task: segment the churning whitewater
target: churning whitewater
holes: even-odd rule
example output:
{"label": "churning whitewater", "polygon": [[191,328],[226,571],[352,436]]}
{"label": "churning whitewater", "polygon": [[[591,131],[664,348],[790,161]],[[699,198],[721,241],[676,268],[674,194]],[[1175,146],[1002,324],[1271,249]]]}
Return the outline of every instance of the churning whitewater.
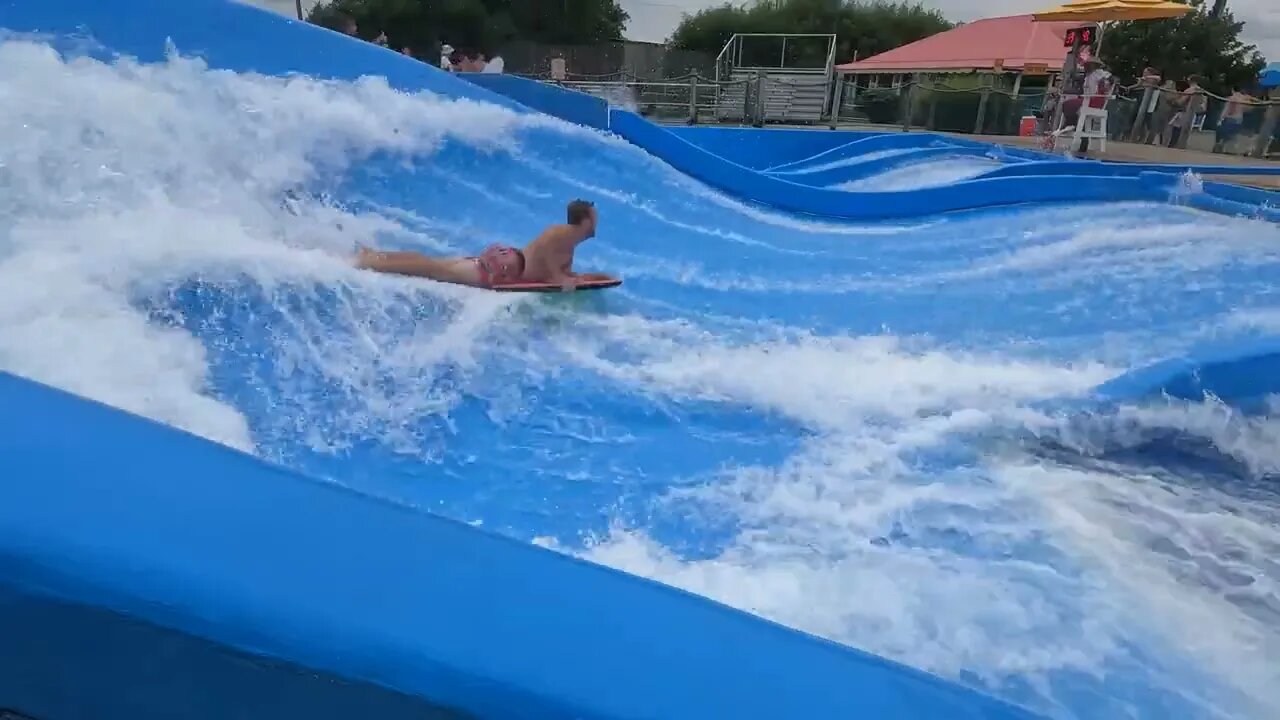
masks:
{"label": "churning whitewater", "polygon": [[[144,65],[85,46],[55,48],[39,37],[0,40],[0,369],[100,400],[331,481],[688,589],[780,622],[956,679],[1059,718],[1268,718],[1280,713],[1280,516],[1280,423],[1275,414],[1245,415],[1211,399],[1098,407],[1082,401],[1102,381],[1206,339],[1242,336],[1279,328],[1280,229],[1159,204],[1021,209],[872,225],[812,221],[742,204],[688,180],[634,148],[594,132],[479,102],[396,92],[374,77],[351,83],[218,72],[174,50],[166,63]],[[624,288],[582,297],[517,297],[361,272],[349,262],[357,242],[443,253],[472,253],[490,242],[523,243],[578,196],[598,203],[601,234],[582,248],[579,265],[625,276]],[[948,183],[973,169],[937,166],[932,177]]]}

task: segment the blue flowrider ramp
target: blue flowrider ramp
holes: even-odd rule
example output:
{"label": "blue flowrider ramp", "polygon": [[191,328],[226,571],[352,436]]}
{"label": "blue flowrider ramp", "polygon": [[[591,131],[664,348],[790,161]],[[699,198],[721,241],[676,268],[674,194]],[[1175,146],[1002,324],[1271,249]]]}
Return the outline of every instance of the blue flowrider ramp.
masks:
{"label": "blue flowrider ramp", "polygon": [[[170,718],[1052,718],[1066,720],[1269,720],[1280,715],[1280,616],[1274,559],[1280,544],[1274,382],[1275,353],[1256,343],[1280,333],[1280,226],[1188,207],[1168,177],[1042,178],[953,179],[965,163],[1033,164],[1033,158],[926,154],[877,174],[851,169],[863,191],[786,181],[827,162],[867,163],[932,149],[863,135],[854,149],[831,133],[671,132],[632,115],[600,130],[593,101],[576,96],[572,123],[398,53],[242,4],[208,0],[0,1],[0,684],[0,708],[38,720]],[[590,293],[501,293],[358,269],[358,246],[469,258],[493,243],[525,245],[581,198],[595,203],[600,223],[576,251],[573,269],[621,276],[622,285]],[[1212,197],[1245,207],[1254,194],[1222,191]]]}
{"label": "blue flowrider ramp", "polygon": [[0,702],[42,717],[344,717],[425,717],[778,717],[798,712],[810,717],[938,717],[1021,718],[1029,715],[917,672],[770,624],[684,593],[284,471],[217,445],[8,375],[0,375],[0,446],[6,481],[0,490],[0,623],[7,644],[0,679]]}

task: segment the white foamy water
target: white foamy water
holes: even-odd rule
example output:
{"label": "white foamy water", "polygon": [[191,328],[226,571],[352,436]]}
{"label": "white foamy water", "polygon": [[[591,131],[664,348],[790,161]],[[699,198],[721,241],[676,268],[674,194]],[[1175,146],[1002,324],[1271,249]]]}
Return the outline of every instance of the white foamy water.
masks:
{"label": "white foamy water", "polygon": [[802,175],[846,167],[851,167],[866,162],[915,152],[919,148],[898,148],[868,152],[801,168],[790,172]]}
{"label": "white foamy water", "polygon": [[[950,227],[936,219],[872,227],[811,220],[748,206],[672,173],[650,158],[591,133],[479,103],[393,92],[376,79],[344,83],[217,73],[188,58],[152,66],[63,59],[36,43],[0,43],[0,100],[0,152],[0,366],[259,454],[286,456],[280,438],[329,459],[371,444],[416,467],[444,466],[455,451],[447,434],[427,436],[425,419],[449,426],[468,399],[484,398],[486,420],[519,419],[562,374],[591,384],[580,409],[584,484],[615,472],[608,462],[589,463],[588,443],[627,442],[626,434],[592,425],[611,395],[650,409],[693,404],[742,410],[783,423],[796,450],[777,464],[731,460],[694,478],[672,478],[654,513],[734,524],[730,538],[698,557],[659,543],[653,527],[619,521],[589,544],[561,549],[685,588],[805,630],[993,689],[1061,717],[1162,717],[1160,711],[1102,697],[1092,714],[1053,678],[1072,673],[1101,684],[1108,672],[1157,688],[1204,715],[1264,717],[1276,709],[1275,520],[1266,505],[1126,467],[1044,461],[1011,438],[1050,437],[1088,458],[1096,446],[1041,405],[1080,395],[1123,370],[1083,352],[1064,359],[1036,359],[920,337],[825,335],[716,308],[706,294],[664,302],[644,297],[643,279],[675,280],[681,291],[759,289],[820,295],[835,271],[784,282],[734,269],[735,252],[790,260],[825,256],[804,243],[888,241],[878,252],[949,248],[945,264],[916,274],[859,279],[860,268],[841,266],[845,285],[883,289],[1020,276],[1070,285],[1062,266],[1105,277],[1142,278],[1142,267],[1202,271],[1271,258],[1257,223],[1201,232],[1181,208],[1157,228],[1135,231],[1116,218],[1063,234],[1071,213],[1058,210]],[[431,187],[457,179],[476,215],[520,216],[509,242],[569,190],[612,202],[611,227],[634,228],[641,240],[609,251],[636,262],[636,281],[615,292],[605,310],[558,305],[353,271],[347,259],[353,244],[377,237],[438,252],[455,252],[474,237],[476,217],[417,205],[400,177],[358,207],[292,191],[384,163],[389,156]],[[1111,444],[1166,428],[1203,439],[1259,477],[1277,468],[1274,420],[1240,418],[1209,405],[1140,405],[1118,411]],[[193,333],[181,318],[152,318],[151,305],[212,323],[240,312],[236,332],[262,332],[237,358],[253,376],[250,391],[233,398],[217,390],[218,356],[243,337]],[[574,175],[521,146],[531,129],[593,143],[600,173]],[[711,249],[700,254],[648,250],[666,236]],[[503,362],[528,386],[495,384],[487,374]],[[1273,322],[1270,311],[1255,310],[1236,319],[1253,328]],[[644,309],[680,310],[707,304],[672,320],[644,317]],[[459,146],[469,153],[456,169],[434,160]],[[522,185],[501,174],[518,165],[538,181]],[[1183,678],[1204,674],[1226,687],[1205,690]],[[1185,627],[1209,628],[1206,637],[1186,639]],[[1001,232],[1016,233],[1026,244],[1009,248]]]}
{"label": "white foamy water", "polygon": [[[131,298],[194,277],[230,279],[247,275],[264,286],[295,282],[357,282],[387,302],[403,301],[403,292],[350,270],[345,257],[356,242],[400,227],[388,219],[305,203],[286,213],[280,202],[284,192],[326,173],[337,172],[375,151],[425,156],[446,142],[462,142],[485,152],[512,152],[514,129],[546,122],[485,104],[395,93],[375,78],[351,84],[259,77],[207,70],[201,62],[175,57],[164,65],[106,64],[86,58],[65,61],[45,45],[15,39],[1,44],[0,133],[10,140],[0,150],[0,367],[169,423],[240,448],[252,448],[246,421],[236,409],[210,395],[204,348],[188,334],[154,324],[130,303]],[[448,288],[416,289],[446,298],[458,295]],[[428,235],[417,239],[427,246],[440,243]]]}
{"label": "white foamy water", "polygon": [[965,156],[940,158],[893,168],[866,178],[830,186],[835,189],[853,192],[899,191],[946,185],[976,177],[1001,165],[998,161]]}

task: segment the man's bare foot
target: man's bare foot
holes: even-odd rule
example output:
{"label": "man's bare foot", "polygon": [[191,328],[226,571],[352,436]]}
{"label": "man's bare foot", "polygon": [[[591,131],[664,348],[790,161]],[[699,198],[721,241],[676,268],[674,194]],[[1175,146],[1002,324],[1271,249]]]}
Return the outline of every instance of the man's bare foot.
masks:
{"label": "man's bare foot", "polygon": [[355,266],[360,269],[367,269],[379,254],[377,252],[361,244],[357,244],[357,251],[355,261]]}

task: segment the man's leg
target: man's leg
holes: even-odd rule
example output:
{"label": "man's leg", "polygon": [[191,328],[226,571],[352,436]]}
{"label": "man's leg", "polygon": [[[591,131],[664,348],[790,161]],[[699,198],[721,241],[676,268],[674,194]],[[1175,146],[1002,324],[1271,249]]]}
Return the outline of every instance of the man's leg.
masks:
{"label": "man's leg", "polygon": [[405,251],[377,251],[366,248],[360,248],[356,262],[357,267],[383,273],[422,277],[443,282],[475,286],[481,286],[480,273],[473,260],[465,258],[435,258],[415,252]]}

